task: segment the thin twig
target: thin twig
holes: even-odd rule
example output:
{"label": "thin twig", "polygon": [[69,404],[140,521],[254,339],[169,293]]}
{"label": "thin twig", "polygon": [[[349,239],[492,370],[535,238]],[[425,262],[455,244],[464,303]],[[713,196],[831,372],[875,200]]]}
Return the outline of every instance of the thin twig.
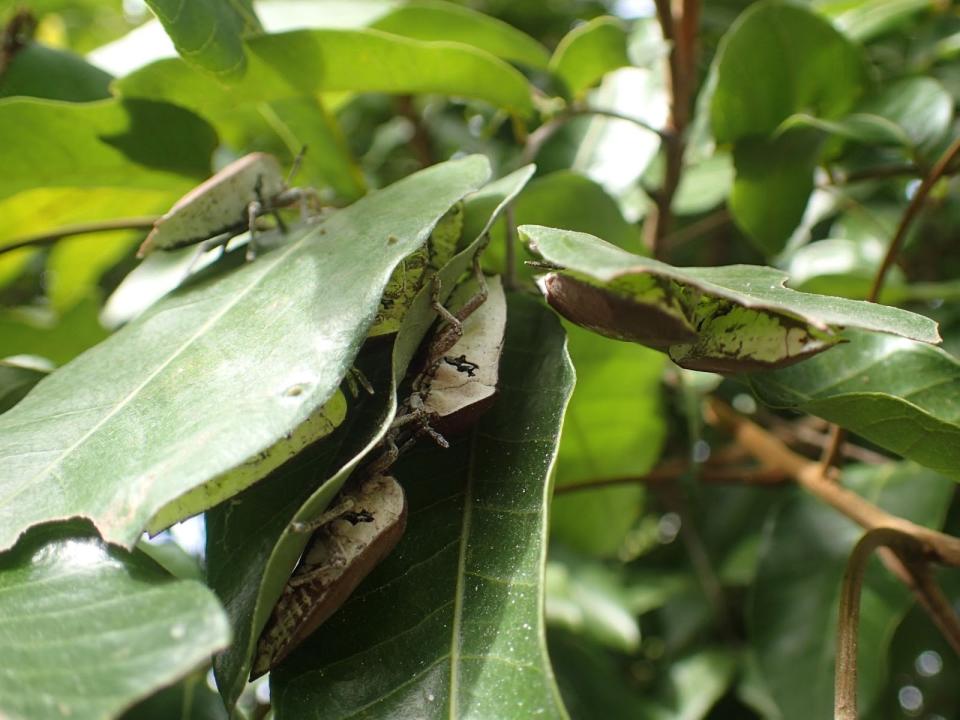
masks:
{"label": "thin twig", "polygon": [[956,653],[960,657],[960,620],[950,601],[936,582],[929,564],[924,561],[906,562],[888,548],[880,548],[877,553],[890,572],[912,591],[918,602]]}
{"label": "thin twig", "polygon": [[795,453],[773,435],[754,423],[733,411],[729,406],[715,398],[711,398],[707,408],[707,422],[724,426],[764,467],[781,469],[806,490],[866,529],[890,527],[910,535],[927,546],[931,556],[943,564],[960,567],[960,539],[922,526],[887,512],[822,475],[820,464]]}
{"label": "thin twig", "polygon": [[660,485],[658,495],[666,510],[675,514],[679,519],[679,534],[690,561],[695,575],[724,632],[732,642],[735,638],[734,618],[720,578],[690,511],[685,494],[677,482]]}
{"label": "thin twig", "polygon": [[[671,463],[658,466],[645,475],[614,477],[568,484],[556,487],[555,494],[565,494],[623,485],[659,485],[675,481],[681,476],[690,470],[690,464],[683,462],[675,465]],[[780,485],[790,479],[786,474],[776,469],[752,467],[748,468],[720,468],[714,469],[702,468],[697,481],[709,484],[738,484],[768,486]]]}
{"label": "thin twig", "polygon": [[901,219],[894,236],[873,281],[867,300],[874,302],[878,299],[888,272],[895,260],[905,239],[907,231],[919,212],[928,195],[937,182],[947,171],[951,163],[960,153],[960,137],[957,137],[937,161],[929,173],[923,180],[911,199]]}
{"label": "thin twig", "polygon": [[126,230],[140,230],[152,228],[159,216],[145,216],[143,217],[119,218],[64,226],[49,232],[15,240],[0,247],[0,254],[6,253],[29,247],[44,246],[58,241],[66,237],[109,231]]}
{"label": "thin twig", "polygon": [[670,110],[668,124],[669,135],[664,137],[665,172],[662,186],[653,196],[655,207],[650,210],[644,223],[644,241],[654,257],[662,259],[665,253],[664,239],[668,234],[672,220],[672,203],[681,179],[685,149],[685,135],[689,120],[691,99],[696,77],[696,43],[699,20],[699,0],[683,0],[679,16],[675,17],[670,0],[655,0],[657,16],[664,39],[671,47],[668,59],[670,98]]}
{"label": "thin twig", "polygon": [[844,429],[836,424],[832,424],[830,429],[829,440],[822,453],[820,461],[821,465],[821,473],[825,476],[829,475],[830,468],[836,464],[840,456],[846,433]]}
{"label": "thin twig", "polygon": [[837,653],[835,669],[835,697],[834,714],[835,720],[857,720],[857,666],[858,632],[862,583],[868,560],[875,550],[882,546],[890,547],[903,557],[923,557],[924,546],[909,533],[889,527],[873,528],[863,535],[851,552],[843,578],[837,629]]}
{"label": "thin twig", "polygon": [[[789,445],[803,444],[818,449],[822,452],[830,443],[830,432],[823,433],[803,422],[788,422],[776,416],[771,415],[769,419],[772,424],[770,431],[777,437],[784,441]],[[849,442],[842,442],[839,453],[845,458],[867,464],[886,464],[891,458],[882,454]]]}
{"label": "thin twig", "polygon": [[411,124],[413,131],[410,146],[422,167],[428,167],[434,164],[435,160],[433,156],[432,143],[428,132],[423,123],[422,119],[414,107],[412,97],[408,95],[401,95],[396,98],[396,107],[399,115],[407,119]]}
{"label": "thin twig", "polygon": [[663,240],[665,250],[672,250],[716,228],[724,225],[732,220],[728,207],[723,207],[700,219],[682,228],[667,235]]}
{"label": "thin twig", "polygon": [[633,116],[615,111],[591,107],[573,106],[562,111],[528,135],[520,164],[528,164],[536,158],[545,143],[558,131],[575,118],[587,116],[597,116],[629,122],[644,130],[654,133],[664,139],[669,135],[668,131],[656,128],[642,120]]}
{"label": "thin twig", "polygon": [[[854,171],[840,177],[840,183],[847,184],[870,180],[885,179],[906,176],[916,176],[921,174],[921,170],[916,164],[900,164],[896,165],[883,166]],[[831,184],[839,184],[836,182],[831,182]]]}

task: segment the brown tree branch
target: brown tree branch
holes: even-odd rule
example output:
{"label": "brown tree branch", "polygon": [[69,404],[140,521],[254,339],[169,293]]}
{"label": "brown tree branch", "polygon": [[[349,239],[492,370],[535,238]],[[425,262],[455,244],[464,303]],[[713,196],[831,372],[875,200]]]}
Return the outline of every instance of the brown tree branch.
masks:
{"label": "brown tree branch", "polygon": [[[594,489],[635,484],[654,486],[674,482],[691,470],[691,465],[685,461],[669,461],[658,466],[645,475],[616,477],[585,481],[555,487],[554,495],[594,490]],[[770,486],[781,484],[790,480],[789,476],[776,468],[755,468],[722,467],[714,469],[702,467],[698,475],[698,481],[710,484],[740,484]]]}
{"label": "brown tree branch", "polygon": [[860,602],[863,578],[868,561],[874,551],[883,546],[889,547],[902,557],[922,558],[925,549],[923,544],[909,533],[889,527],[878,527],[870,530],[861,537],[849,557],[842,584],[837,630],[837,652],[835,670],[835,697],[834,714],[835,720],[857,720],[857,669],[858,631],[860,612]]}
{"label": "brown tree branch", "polygon": [[937,161],[918,187],[903,215],[875,277],[867,299],[872,302],[876,302],[880,294],[887,274],[898,254],[905,239],[907,231],[919,212],[928,195],[937,182],[947,171],[951,163],[960,153],[960,136],[954,140]]}
{"label": "brown tree branch", "polygon": [[855,493],[844,488],[823,475],[820,464],[795,453],[769,432],[735,412],[728,405],[712,397],[707,408],[707,422],[725,427],[764,467],[781,469],[806,490],[868,530],[884,527],[891,528],[909,535],[925,545],[931,558],[947,565],[960,567],[960,539],[922,526],[886,512]]}
{"label": "brown tree branch", "polygon": [[653,196],[655,207],[651,209],[644,223],[644,241],[655,258],[663,258],[665,249],[664,238],[668,235],[672,218],[672,203],[681,179],[685,149],[685,135],[689,121],[691,100],[696,78],[696,44],[699,19],[700,0],[681,0],[676,14],[669,0],[655,0],[657,16],[664,39],[671,45],[668,62],[670,97],[670,111],[668,123],[669,136],[664,138],[665,170],[663,183],[659,191]]}

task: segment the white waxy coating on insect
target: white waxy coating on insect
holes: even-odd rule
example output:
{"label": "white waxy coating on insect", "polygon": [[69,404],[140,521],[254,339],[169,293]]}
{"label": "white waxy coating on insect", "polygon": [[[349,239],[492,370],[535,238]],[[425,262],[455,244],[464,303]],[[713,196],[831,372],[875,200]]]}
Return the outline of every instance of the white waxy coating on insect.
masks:
{"label": "white waxy coating on insect", "polygon": [[[479,404],[495,394],[498,381],[499,362],[502,349],[506,324],[506,299],[499,276],[488,279],[488,296],[484,303],[463,321],[463,335],[445,356],[454,359],[462,357],[469,365],[460,368],[446,361],[440,363],[429,386],[429,391],[424,400],[424,410],[441,418],[448,417],[470,406]],[[456,306],[457,300],[466,301],[464,296],[476,291],[477,287],[472,283],[465,283],[454,295],[452,305]]]}
{"label": "white waxy coating on insect", "polygon": [[247,222],[249,203],[258,200],[256,189],[259,180],[261,197],[268,202],[287,188],[285,178],[277,158],[267,153],[255,152],[239,158],[179,199],[170,210],[155,222],[154,227],[141,246],[137,255],[141,257],[154,250],[171,250],[208,239]]}

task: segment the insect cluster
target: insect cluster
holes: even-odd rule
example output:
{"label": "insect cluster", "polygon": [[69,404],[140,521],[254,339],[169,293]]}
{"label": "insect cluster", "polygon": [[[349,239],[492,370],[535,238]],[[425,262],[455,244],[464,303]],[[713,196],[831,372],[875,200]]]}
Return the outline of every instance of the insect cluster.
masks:
{"label": "insect cluster", "polygon": [[463,283],[451,297],[453,313],[438,302],[438,285],[434,283],[434,307],[445,322],[427,345],[424,366],[411,383],[411,392],[383,442],[381,454],[361,472],[361,479],[352,481],[315,522],[293,527],[300,532],[316,530],[295,571],[285,587],[260,638],[251,678],[259,677],[279,663],[347,600],[355,588],[396,546],[405,530],[407,509],[403,489],[388,471],[400,453],[425,434],[444,447],[449,446],[441,432],[457,432],[469,426],[491,403],[495,395],[506,320],[506,300],[499,278],[493,278],[488,284],[475,263],[475,280]]}

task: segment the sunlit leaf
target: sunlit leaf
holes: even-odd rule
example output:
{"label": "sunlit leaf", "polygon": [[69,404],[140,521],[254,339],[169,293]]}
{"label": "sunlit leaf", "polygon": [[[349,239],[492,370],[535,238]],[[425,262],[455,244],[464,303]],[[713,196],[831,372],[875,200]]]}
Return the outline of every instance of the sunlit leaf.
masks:
{"label": "sunlit leaf", "polygon": [[162,98],[197,111],[223,109],[242,102],[267,102],[334,91],[403,93],[439,93],[480,99],[515,113],[526,115],[532,111],[530,88],[522,75],[504,62],[482,51],[462,45],[419,41],[374,30],[303,30],[253,38],[247,42],[250,56],[245,76],[233,86],[223,85],[211,77],[193,72],[188,65],[177,59],[159,61],[117,81],[115,88],[126,97]]}
{"label": "sunlit leaf", "polygon": [[627,52],[627,36],[622,22],[617,18],[602,16],[576,27],[561,40],[550,60],[549,69],[562,80],[572,96],[580,96],[590,87],[597,83],[607,72],[631,64]]}
{"label": "sunlit leaf", "polygon": [[[215,282],[193,286],[155,306],[151,311],[37,386],[31,394],[0,420],[0,485],[4,492],[2,543],[9,546],[30,524],[78,515],[91,518],[107,540],[130,545],[159,508],[206,482],[253,459],[313,415],[332,398],[364,338],[386,282],[397,263],[424,241],[433,224],[459,198],[482,183],[489,172],[486,160],[477,156],[435,166],[367,197],[316,226],[304,226],[291,233],[290,242]],[[211,486],[206,507],[240,490],[244,484],[227,482]],[[64,479],[51,488],[50,477]],[[247,485],[258,477],[244,476]]]}
{"label": "sunlit leaf", "polygon": [[[57,366],[66,363],[106,338],[108,333],[98,322],[99,301],[95,296],[88,296],[60,315],[35,308],[0,309],[0,358],[25,354],[44,358]],[[0,467],[0,478],[4,472]]]}
{"label": "sunlit leaf", "polygon": [[909,23],[912,17],[924,10],[935,7],[935,0],[815,0],[811,4],[817,11],[830,19],[837,28],[855,41],[866,42],[899,26]]}
{"label": "sunlit leaf", "polygon": [[13,551],[0,557],[0,642],[5,650],[0,657],[0,714],[11,718],[69,717],[82,720],[114,717],[138,700],[184,676],[229,641],[229,629],[222,610],[210,590],[196,581],[174,580],[144,555],[108,548],[99,538],[67,536],[62,530],[45,529],[30,533]]}
{"label": "sunlit leaf", "polygon": [[252,0],[191,0],[187,3],[180,0],[145,0],[162,23],[181,56],[193,65],[219,78],[230,80],[242,76],[246,62],[242,40],[243,33],[259,29],[259,23],[253,10]]}
{"label": "sunlit leaf", "polygon": [[5,172],[0,177],[0,199],[27,189],[47,186],[90,187],[120,187],[159,190],[184,187],[185,183],[205,177],[209,171],[209,160],[216,142],[212,127],[192,113],[170,104],[145,100],[108,100],[92,103],[77,104],[52,101],[16,98],[0,100],[0,134],[6,144],[4,155]]}

